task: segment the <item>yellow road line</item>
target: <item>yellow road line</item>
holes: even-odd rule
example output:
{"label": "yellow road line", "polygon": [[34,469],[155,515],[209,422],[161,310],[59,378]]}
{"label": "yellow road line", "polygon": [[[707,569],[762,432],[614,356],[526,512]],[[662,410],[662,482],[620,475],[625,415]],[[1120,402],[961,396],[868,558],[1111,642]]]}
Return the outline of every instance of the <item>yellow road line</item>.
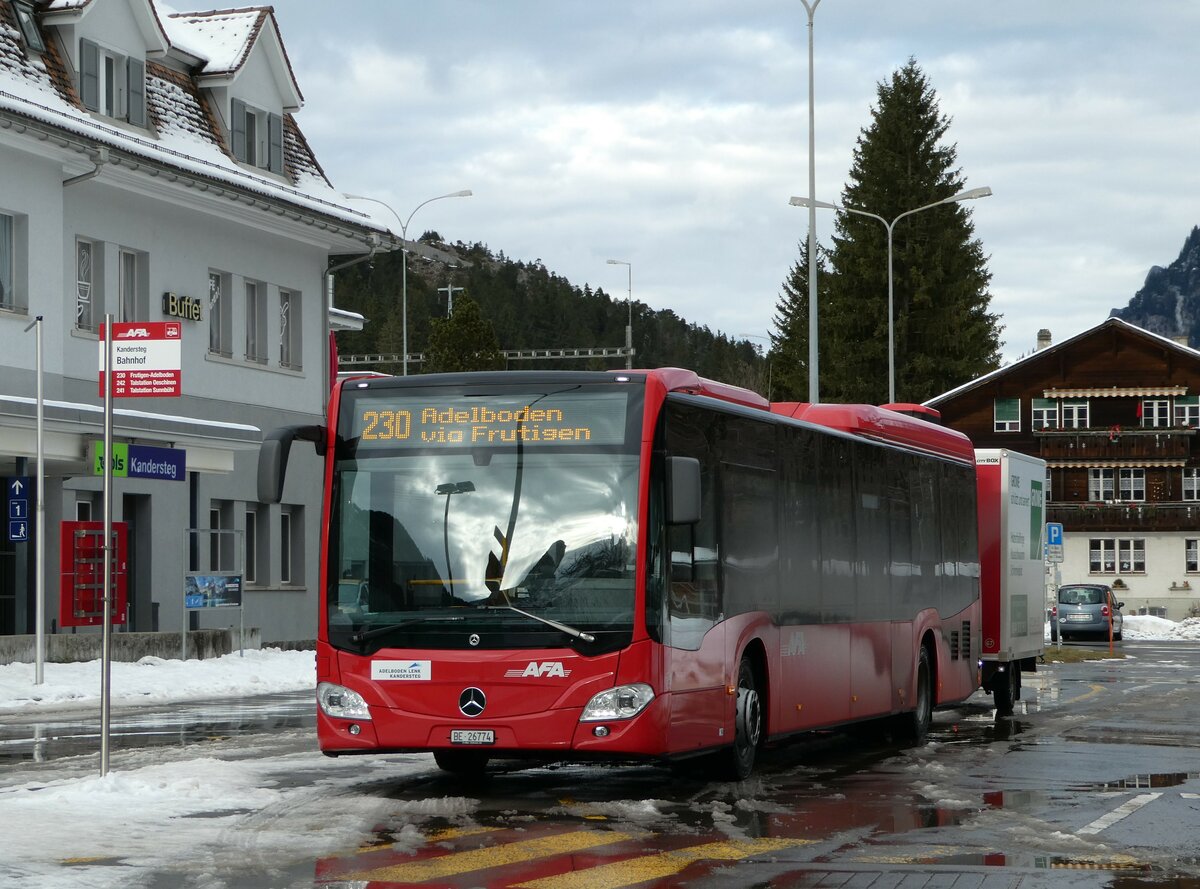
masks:
{"label": "yellow road line", "polygon": [[464,851],[347,875],[341,879],[401,883],[416,883],[485,869],[496,868],[542,858],[573,853],[599,846],[622,842],[635,838],[635,834],[605,831],[577,831],[539,838],[489,846],[474,850]]}
{"label": "yellow road line", "polygon": [[[435,830],[425,836],[426,843],[430,844],[449,841],[454,839],[499,831],[502,828],[488,827],[473,827],[471,828],[444,828]],[[391,842],[359,846],[355,854],[363,854],[394,849],[398,844],[407,848],[411,846],[410,842],[400,843]]]}
{"label": "yellow road line", "polygon": [[715,842],[631,859],[518,884],[521,889],[575,889],[584,884],[590,889],[616,889],[677,874],[690,864],[704,860],[735,861],[754,855],[812,843],[813,840],[791,839],[755,839],[757,840]]}
{"label": "yellow road line", "polygon": [[1090,686],[1090,691],[1074,698],[1060,701],[1060,704],[1073,704],[1096,696],[1105,691],[1105,686],[1096,684]]}

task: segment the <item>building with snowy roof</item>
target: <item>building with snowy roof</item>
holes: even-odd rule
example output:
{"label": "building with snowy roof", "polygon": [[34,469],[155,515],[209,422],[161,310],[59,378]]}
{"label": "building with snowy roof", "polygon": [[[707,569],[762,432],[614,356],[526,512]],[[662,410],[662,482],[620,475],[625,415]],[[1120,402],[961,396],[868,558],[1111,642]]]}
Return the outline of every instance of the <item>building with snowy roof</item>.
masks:
{"label": "building with snowy roof", "polygon": [[[329,181],[295,121],[303,99],[271,7],[183,13],[154,0],[0,0],[0,464],[10,519],[0,544],[0,635],[31,633],[36,620],[33,485],[37,477],[38,379],[42,382],[46,628],[60,632],[60,582],[72,544],[63,538],[63,522],[103,519],[103,496],[94,449],[104,430],[99,392],[100,326],[112,321],[167,323],[179,334],[179,396],[113,397],[113,440],[174,471],[120,476],[113,487],[112,518],[128,530],[126,631],[238,625],[226,610],[185,608],[186,576],[206,572],[241,575],[245,625],[259,627],[264,642],[314,637],[320,507],[319,463],[311,453],[297,453],[281,505],[256,502],[254,472],[261,435],[275,426],[320,422],[331,381],[331,331],[362,324],[363,318],[332,308],[332,276],[338,268],[403,243],[383,224],[349,206]],[[40,330],[42,371],[36,371]]]}

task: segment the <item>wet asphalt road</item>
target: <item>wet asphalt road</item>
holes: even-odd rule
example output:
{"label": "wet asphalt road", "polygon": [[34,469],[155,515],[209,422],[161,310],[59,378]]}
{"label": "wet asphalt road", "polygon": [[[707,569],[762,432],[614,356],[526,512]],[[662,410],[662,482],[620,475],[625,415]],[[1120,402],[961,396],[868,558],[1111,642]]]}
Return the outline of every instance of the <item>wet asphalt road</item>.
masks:
{"label": "wet asphalt road", "polygon": [[[429,766],[386,780],[377,766],[354,793],[375,798],[383,814],[366,827],[362,843],[332,855],[294,856],[284,864],[267,848],[208,869],[207,883],[177,869],[145,874],[144,886],[267,889],[386,889],[397,886],[494,887],[758,887],[1040,887],[1091,886],[1200,888],[1200,644],[1127,641],[1116,646],[1125,659],[1048,666],[1029,676],[1013,717],[998,720],[982,694],[954,710],[937,711],[930,745],[897,751],[875,732],[819,735],[768,753],[751,782],[718,785],[651,767],[616,768],[499,766],[484,782],[466,786]],[[312,694],[258,698],[232,709],[215,703],[114,713],[113,749],[179,746],[181,754],[219,742],[283,751],[311,745]],[[98,718],[79,713],[68,719],[32,719],[0,728],[0,761],[7,769],[31,769],[58,757],[94,755]],[[246,815],[241,832],[287,831],[298,811],[294,803]],[[473,803],[466,815],[449,812],[436,801],[463,799]],[[288,779],[298,788],[319,782],[318,773],[299,770]]]}

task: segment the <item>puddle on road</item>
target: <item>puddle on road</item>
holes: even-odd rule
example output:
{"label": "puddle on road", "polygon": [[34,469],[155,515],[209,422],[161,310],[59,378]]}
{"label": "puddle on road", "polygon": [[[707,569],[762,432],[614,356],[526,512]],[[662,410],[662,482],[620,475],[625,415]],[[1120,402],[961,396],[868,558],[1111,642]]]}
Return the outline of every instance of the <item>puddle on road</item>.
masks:
{"label": "puddle on road", "polygon": [[1184,773],[1161,773],[1139,774],[1114,782],[1095,783],[1075,785],[1068,789],[1075,791],[1097,791],[1101,792],[1132,789],[1161,788],[1178,786],[1192,780],[1200,779],[1200,773]]}

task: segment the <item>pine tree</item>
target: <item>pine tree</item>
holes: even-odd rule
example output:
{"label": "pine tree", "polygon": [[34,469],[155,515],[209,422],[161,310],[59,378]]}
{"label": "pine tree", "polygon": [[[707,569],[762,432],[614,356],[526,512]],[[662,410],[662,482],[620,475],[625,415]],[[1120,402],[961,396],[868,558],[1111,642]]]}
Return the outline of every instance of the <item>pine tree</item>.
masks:
{"label": "pine tree", "polygon": [[501,370],[506,366],[493,326],[483,316],[478,304],[468,296],[462,294],[456,298],[453,313],[447,318],[433,320],[422,373]]}
{"label": "pine tree", "polygon": [[[956,164],[956,147],[943,142],[951,121],[941,113],[934,90],[912,58],[886,82],[879,83],[870,126],[860,132],[841,206],[859,209],[892,222],[896,400],[918,403],[999,367],[999,316],[988,312],[990,274],[966,206],[955,202],[896,219],[900,215],[964,191],[964,180]],[[881,403],[888,398],[888,304],[887,227],[877,219],[841,211],[837,216],[830,254],[829,309],[821,315],[820,395],[823,401]]]}
{"label": "pine tree", "polygon": [[[771,350],[767,358],[770,363],[771,399],[777,401],[807,401],[809,392],[808,376],[809,356],[809,312],[808,243],[806,237],[800,240],[800,257],[783,283],[783,291],[776,304],[776,313],[773,319],[775,329],[771,334]],[[824,356],[827,350],[821,341],[824,313],[829,310],[826,253],[818,243],[817,248],[818,323],[819,371],[823,377]]]}

